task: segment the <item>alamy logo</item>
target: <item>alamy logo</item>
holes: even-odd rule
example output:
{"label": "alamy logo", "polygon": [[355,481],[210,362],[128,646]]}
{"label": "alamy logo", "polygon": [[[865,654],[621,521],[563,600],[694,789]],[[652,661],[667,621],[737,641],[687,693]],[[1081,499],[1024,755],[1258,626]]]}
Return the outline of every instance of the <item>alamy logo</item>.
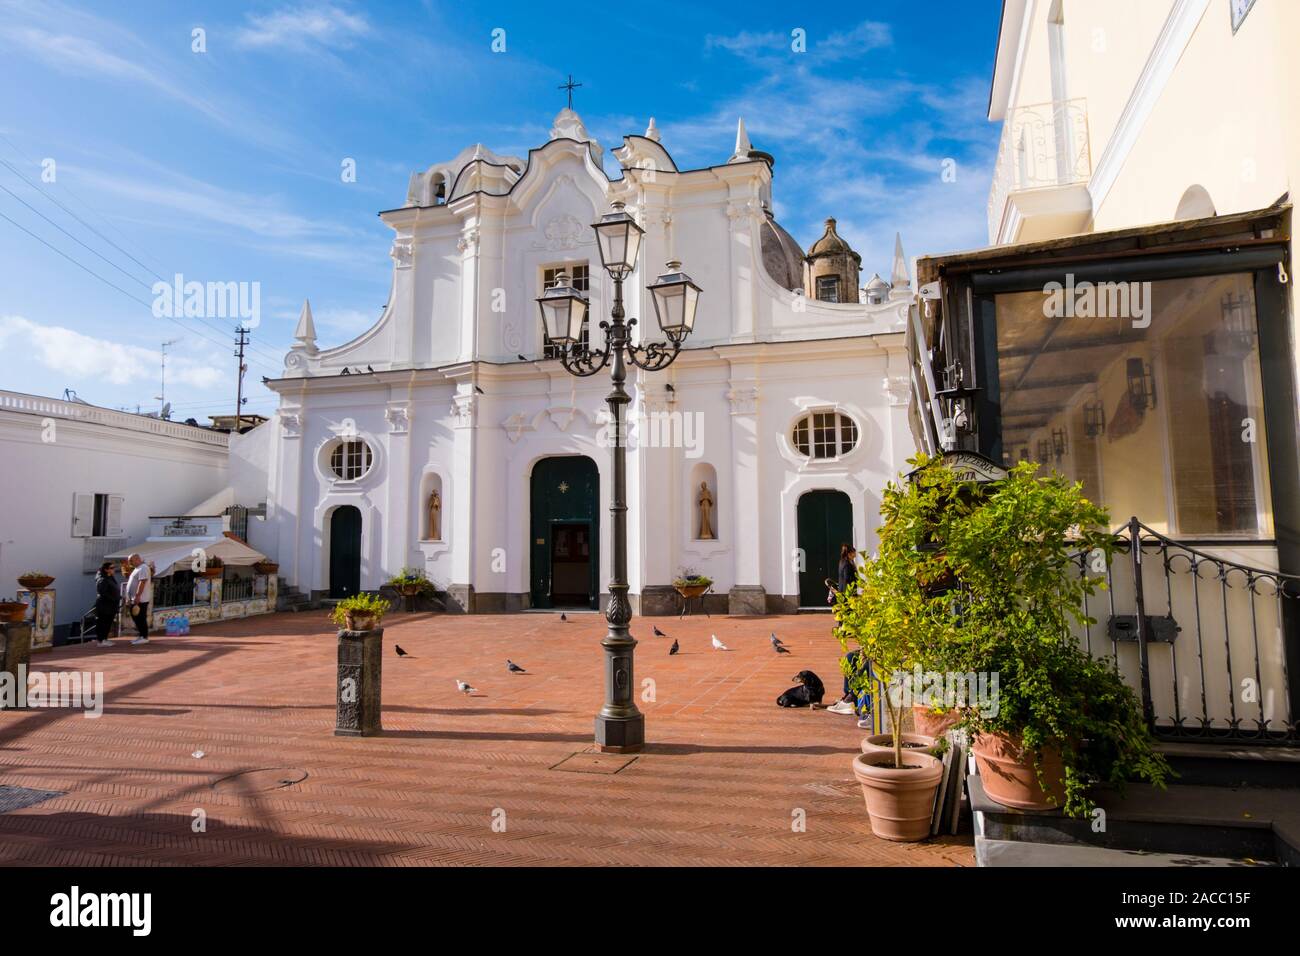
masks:
{"label": "alamy logo", "polygon": [[68,893],[56,893],[51,898],[50,925],[56,927],[130,927],[136,937],[148,936],[151,931],[151,893],[82,893],[75,884]]}
{"label": "alamy logo", "polygon": [[1073,273],[1067,273],[1065,284],[1054,281],[1046,283],[1043,288],[1045,298],[1043,311],[1046,318],[1099,318],[1131,320],[1133,328],[1144,329],[1150,327],[1152,307],[1152,283],[1148,281],[1140,282],[1076,282]]}
{"label": "alamy logo", "polygon": [[172,284],[161,281],[154,283],[151,290],[153,295],[152,312],[155,317],[167,318],[237,319],[245,329],[256,328],[260,323],[260,282],[211,282],[185,281],[184,275],[176,273]]}
{"label": "alamy logo", "polygon": [[6,708],[22,709],[31,708],[82,708],[85,717],[93,719],[102,715],[104,698],[104,672],[40,671],[29,673],[26,664],[19,664],[15,672],[0,671],[0,703]]}
{"label": "alamy logo", "polygon": [[[703,424],[703,412],[655,411],[647,414],[633,415],[624,423],[623,442],[628,448],[680,448],[685,450],[685,458],[695,460],[702,456]],[[596,436],[598,447],[614,447],[619,432],[612,420],[607,420]]]}

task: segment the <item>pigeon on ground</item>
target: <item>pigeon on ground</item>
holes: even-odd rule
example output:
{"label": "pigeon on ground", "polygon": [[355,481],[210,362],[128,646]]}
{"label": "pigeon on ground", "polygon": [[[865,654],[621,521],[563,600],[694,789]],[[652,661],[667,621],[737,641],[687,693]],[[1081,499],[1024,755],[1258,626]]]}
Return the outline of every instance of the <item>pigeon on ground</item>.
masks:
{"label": "pigeon on ground", "polygon": [[714,635],[712,635],[712,644],[715,649],[725,651],[730,649]]}
{"label": "pigeon on ground", "polygon": [[524,355],[520,353],[517,353],[517,358],[521,361],[528,361]]}
{"label": "pigeon on ground", "polygon": [[528,673],[525,669],[516,664],[507,658],[506,665],[508,671],[512,673]]}
{"label": "pigeon on ground", "polygon": [[397,655],[400,657],[408,656],[408,653],[398,645],[395,645]]}
{"label": "pigeon on ground", "polygon": [[567,622],[567,614],[566,614],[562,612],[560,616],[560,620],[563,622]]}
{"label": "pigeon on ground", "polygon": [[774,647],[779,647],[785,643],[777,637],[773,631],[770,636],[770,641]]}
{"label": "pigeon on ground", "polygon": [[457,679],[456,684],[459,691],[467,696],[476,692],[476,689],[466,682]]}
{"label": "pigeon on ground", "polygon": [[368,365],[366,367],[368,372],[372,373],[376,372],[375,371],[372,366]]}
{"label": "pigeon on ground", "polygon": [[666,637],[667,635],[663,632],[656,626],[653,627],[653,632],[656,637]]}
{"label": "pigeon on ground", "polygon": [[674,640],[669,652],[670,656],[678,654],[679,648],[679,644],[677,640]]}
{"label": "pigeon on ground", "polygon": [[774,644],[773,646],[776,653],[781,654],[787,654],[791,653],[788,648],[781,644]]}

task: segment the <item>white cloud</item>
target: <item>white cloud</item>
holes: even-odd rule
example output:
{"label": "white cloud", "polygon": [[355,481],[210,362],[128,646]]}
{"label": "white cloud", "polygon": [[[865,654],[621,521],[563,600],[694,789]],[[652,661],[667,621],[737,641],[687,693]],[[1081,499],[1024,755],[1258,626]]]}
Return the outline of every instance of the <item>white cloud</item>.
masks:
{"label": "white cloud", "polygon": [[277,47],[303,51],[316,47],[345,48],[351,46],[355,39],[371,32],[371,26],[364,16],[352,13],[330,4],[311,7],[284,8],[267,15],[252,15],[248,17],[250,25],[239,30],[235,37],[237,45],[247,48],[265,49]]}
{"label": "white cloud", "polygon": [[[127,385],[139,381],[157,381],[160,367],[160,351],[89,336],[66,327],[42,325],[17,315],[0,316],[0,347],[9,347],[9,339],[22,343],[26,353],[46,368],[61,373],[78,382],[90,379],[117,385]],[[205,361],[197,361],[175,352],[168,352],[167,381],[196,388],[211,388],[225,381],[228,375]]]}
{"label": "white cloud", "polygon": [[[833,32],[822,37],[815,32],[803,36],[807,51],[820,60],[834,61],[866,53],[872,50],[890,46],[893,41],[889,24],[872,21],[863,21],[849,30]],[[705,39],[706,49],[722,49],[751,61],[769,60],[780,54],[795,54],[794,46],[796,37],[793,31],[772,31],[760,32],[743,31],[731,36],[707,35]]]}

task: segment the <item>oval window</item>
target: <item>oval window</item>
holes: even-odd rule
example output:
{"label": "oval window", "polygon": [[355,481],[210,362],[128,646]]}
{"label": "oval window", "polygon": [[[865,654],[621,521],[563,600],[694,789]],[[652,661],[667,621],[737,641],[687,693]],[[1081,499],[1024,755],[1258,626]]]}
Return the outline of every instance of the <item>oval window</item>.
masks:
{"label": "oval window", "polygon": [[364,441],[357,439],[341,441],[331,452],[330,461],[331,469],[337,477],[343,480],[355,480],[367,473],[372,463],[372,451]]}
{"label": "oval window", "polygon": [[815,459],[836,458],[852,450],[858,441],[858,429],[855,422],[848,416],[832,411],[810,413],[797,421],[793,427],[792,439],[794,446],[799,453]]}

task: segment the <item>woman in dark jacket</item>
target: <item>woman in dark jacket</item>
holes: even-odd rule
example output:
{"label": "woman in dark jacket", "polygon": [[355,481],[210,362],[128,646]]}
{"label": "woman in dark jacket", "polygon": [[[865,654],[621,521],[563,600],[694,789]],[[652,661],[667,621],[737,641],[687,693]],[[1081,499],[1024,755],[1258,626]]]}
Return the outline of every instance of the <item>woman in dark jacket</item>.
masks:
{"label": "woman in dark jacket", "polygon": [[114,574],[113,562],[105,561],[96,575],[95,628],[96,638],[100,646],[110,646],[109,632],[119,612],[121,597],[120,586]]}
{"label": "woman in dark jacket", "polygon": [[[842,594],[847,593],[856,579],[858,572],[856,548],[846,542],[841,548],[837,572],[837,593]],[[841,700],[827,709],[835,713],[864,715],[871,710],[871,695],[865,692],[860,700],[852,691],[850,676],[845,676]],[[870,667],[869,663],[863,660],[861,649],[849,652],[846,656],[853,671],[860,672],[864,666]]]}

